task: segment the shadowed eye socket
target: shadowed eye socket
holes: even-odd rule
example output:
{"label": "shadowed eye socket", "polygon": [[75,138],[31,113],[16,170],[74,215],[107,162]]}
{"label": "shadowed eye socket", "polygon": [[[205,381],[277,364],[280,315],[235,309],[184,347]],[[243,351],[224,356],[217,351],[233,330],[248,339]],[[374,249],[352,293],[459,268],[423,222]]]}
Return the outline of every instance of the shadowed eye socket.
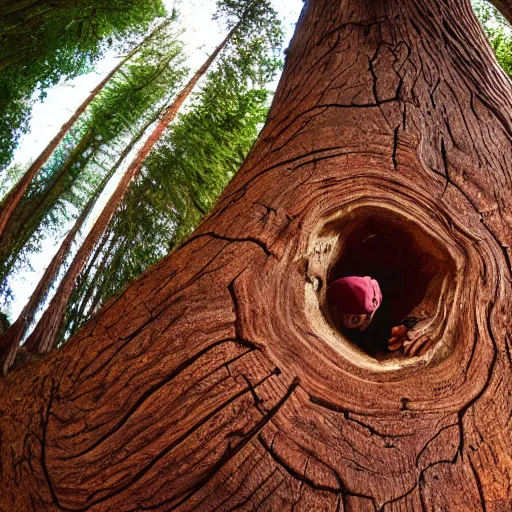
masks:
{"label": "shadowed eye socket", "polygon": [[347,327],[352,328],[357,328],[363,325],[365,321],[366,317],[366,315],[351,314],[345,314],[343,318],[344,323]]}

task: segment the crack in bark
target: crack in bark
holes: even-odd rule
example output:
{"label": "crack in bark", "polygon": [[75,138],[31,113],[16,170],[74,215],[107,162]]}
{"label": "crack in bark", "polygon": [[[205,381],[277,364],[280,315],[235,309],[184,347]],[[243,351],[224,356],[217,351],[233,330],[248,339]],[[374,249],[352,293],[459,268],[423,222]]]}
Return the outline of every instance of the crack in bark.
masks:
{"label": "crack in bark", "polygon": [[350,411],[326,400],[322,398],[309,394],[310,402],[330,411],[342,414],[345,419],[362,427],[371,434],[379,437],[385,440],[388,438],[394,439],[399,438],[413,437],[413,434],[385,434],[378,431],[369,425],[350,416]]}
{"label": "crack in bark", "polygon": [[42,428],[41,451],[40,458],[41,456],[41,465],[50,494],[54,504],[63,510],[68,510],[60,505],[58,498],[56,493],[48,470],[46,458],[47,437],[47,433],[51,409],[55,395],[54,381],[52,381],[49,398],[45,413],[45,417],[42,420]]}
{"label": "crack in bark", "polygon": [[477,489],[481,504],[483,512],[487,512],[487,509],[486,502],[481,481],[478,473],[475,468],[473,463],[470,457],[468,457],[469,464],[472,471],[472,473],[476,483]]}
{"label": "crack in bark", "polygon": [[145,507],[144,510],[148,510],[155,509],[179,499],[184,493],[185,495],[180,501],[169,508],[169,512],[176,509],[185,503],[213,479],[215,475],[253,439],[279,411],[291,396],[299,384],[298,378],[295,378],[288,388],[285,394],[273,408],[258,422],[250,429],[245,438],[233,447],[229,445],[217,463],[207,470],[202,478],[190,488],[183,491],[174,497],[149,507]]}
{"label": "crack in bark", "polygon": [[[400,18],[400,14],[390,16],[366,23],[362,22],[355,22],[353,21],[344,23],[340,25],[328,32],[326,32],[318,42],[317,45],[321,44],[323,40],[331,36],[332,34],[343,31],[347,27],[357,27],[365,29],[367,31],[374,26],[383,24],[392,20],[396,20]],[[366,32],[367,35],[370,32]]]}
{"label": "crack in bark", "polygon": [[236,238],[232,238],[214,233],[215,232],[209,232],[205,233],[201,233],[197,235],[191,237],[187,242],[193,242],[193,241],[203,237],[210,237],[217,240],[225,241],[231,243],[253,243],[263,250],[267,257],[271,256],[275,256],[267,246],[264,242],[254,237]]}
{"label": "crack in bark", "polygon": [[289,466],[263,438],[260,434],[258,437],[258,441],[275,462],[277,466],[282,468],[289,474],[298,481],[306,484],[313,489],[320,491],[326,491],[337,495],[342,493],[342,486],[334,487],[327,485],[318,484],[296,470]]}
{"label": "crack in bark", "polygon": [[[258,459],[254,460],[249,469],[245,470],[244,466],[249,458],[246,458],[238,469],[239,471],[244,470],[246,475],[238,482],[236,487],[232,493],[224,499],[217,505],[217,509],[221,509],[227,503],[238,494],[245,485],[256,469],[259,465],[263,458],[262,454]],[[195,504],[196,508],[201,507],[205,500],[211,499],[212,492],[205,495],[200,501]],[[237,474],[233,473],[223,482],[226,486],[229,480]],[[258,484],[257,488],[260,488],[261,484]]]}
{"label": "crack in bark", "polygon": [[[179,365],[165,378],[153,385],[139,397],[129,409],[114,426],[91,445],[80,452],[76,454],[59,458],[59,460],[70,460],[80,457],[93,450],[99,446],[108,439],[125,425],[140,407],[153,395],[163,387],[168,384],[202,357],[212,350],[221,345],[228,342],[237,342],[237,338],[227,338],[218,341],[206,347]],[[256,348],[251,348],[248,352],[244,352],[245,355]]]}
{"label": "crack in bark", "polygon": [[394,170],[396,171],[398,166],[397,161],[397,153],[399,141],[399,131],[400,127],[399,125],[395,127],[393,134],[393,142],[392,161]]}
{"label": "crack in bark", "polygon": [[493,345],[493,355],[488,369],[486,381],[479,392],[463,407],[458,412],[458,421],[460,432],[459,448],[455,458],[455,461],[460,453],[461,457],[464,449],[464,439],[463,426],[464,416],[468,411],[480,398],[486,391],[494,375],[494,369],[498,359],[498,347],[490,323],[490,318],[497,296],[498,290],[496,286],[494,301],[489,305],[486,317],[488,332]]}
{"label": "crack in bark", "polygon": [[446,426],[442,428],[431,438],[430,438],[424,446],[417,455],[416,458],[416,466],[418,466],[420,458],[430,445],[432,443],[445,431],[453,427],[459,427],[459,423],[457,422]]}
{"label": "crack in bark", "polygon": [[418,482],[416,482],[411,488],[401,495],[397,497],[387,501],[383,503],[381,507],[378,510],[378,512],[384,512],[384,510],[386,506],[399,501],[413,493],[417,488],[418,486]]}
{"label": "crack in bark", "polygon": [[[150,469],[201,427],[209,421],[220,412],[250,391],[249,387],[246,387],[228,399],[206,415],[170,444],[156,455],[142,468],[125,483],[113,491],[107,492],[107,494],[95,500],[92,499],[97,495],[101,493],[105,489],[99,489],[90,494],[87,498],[88,505],[80,509],[73,509],[77,512],[86,510],[94,505],[106,501],[114,496],[119,494],[131,486],[148,473]],[[257,387],[265,382],[275,374],[272,373],[259,381],[254,387]]]}
{"label": "crack in bark", "polygon": [[342,495],[343,503],[349,497],[356,497],[371,500],[375,509],[376,509],[375,497],[353,492],[348,491],[345,484],[338,473],[328,465],[322,462],[324,464],[331,469],[338,483],[338,487],[333,487],[329,485],[318,484],[303,474],[288,465],[276,452],[273,447],[273,441],[270,446],[261,435],[258,436],[258,440],[262,446],[278,466],[285,470],[288,474],[298,481],[307,485],[312,489],[319,491],[329,492],[338,496]]}
{"label": "crack in bark", "polygon": [[225,512],[232,512],[241,508],[250,502],[252,497],[277,473],[278,469],[279,468],[275,468],[269,475],[256,486],[246,498],[230,508]]}
{"label": "crack in bark", "polygon": [[369,70],[373,81],[372,86],[372,90],[376,106],[380,106],[380,102],[378,97],[377,80],[377,76],[374,69],[374,64],[377,58],[382,45],[378,45],[373,55],[369,60]]}

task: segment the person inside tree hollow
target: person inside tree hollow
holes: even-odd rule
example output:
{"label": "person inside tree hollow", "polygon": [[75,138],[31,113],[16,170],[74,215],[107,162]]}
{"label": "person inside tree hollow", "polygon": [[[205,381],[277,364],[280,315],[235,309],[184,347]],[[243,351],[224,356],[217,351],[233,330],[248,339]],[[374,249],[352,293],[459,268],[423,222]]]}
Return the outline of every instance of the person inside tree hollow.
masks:
{"label": "person inside tree hollow", "polygon": [[[333,281],[328,288],[327,295],[333,318],[344,334],[358,346],[366,352],[379,358],[385,358],[376,348],[375,338],[379,332],[379,324],[383,322],[379,315],[379,311],[383,298],[379,284],[376,280],[368,276],[349,276]],[[432,317],[419,308],[414,308],[410,315],[403,319],[400,324],[392,328],[387,345],[388,350],[392,352],[400,351],[406,356],[410,357],[424,355],[433,345],[433,341],[425,331],[424,326]]]}

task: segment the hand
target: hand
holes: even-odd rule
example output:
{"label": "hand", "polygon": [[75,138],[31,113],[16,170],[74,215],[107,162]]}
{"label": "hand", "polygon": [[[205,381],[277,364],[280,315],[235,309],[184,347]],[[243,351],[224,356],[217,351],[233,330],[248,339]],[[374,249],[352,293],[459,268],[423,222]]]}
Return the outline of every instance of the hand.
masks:
{"label": "hand", "polygon": [[406,326],[402,325],[393,328],[391,332],[392,336],[388,342],[388,347],[391,352],[403,348],[405,357],[411,357],[424,355],[433,345],[433,340],[427,335],[422,335],[413,329],[408,330]]}
{"label": "hand", "polygon": [[405,342],[407,341],[407,331],[408,333],[407,327],[403,325],[400,325],[392,328],[391,333],[392,337],[388,341],[388,349],[391,351],[395,351],[403,347]]}
{"label": "hand", "polygon": [[433,340],[427,335],[421,335],[415,339],[404,342],[404,355],[409,357],[420,356],[424,355],[433,345]]}

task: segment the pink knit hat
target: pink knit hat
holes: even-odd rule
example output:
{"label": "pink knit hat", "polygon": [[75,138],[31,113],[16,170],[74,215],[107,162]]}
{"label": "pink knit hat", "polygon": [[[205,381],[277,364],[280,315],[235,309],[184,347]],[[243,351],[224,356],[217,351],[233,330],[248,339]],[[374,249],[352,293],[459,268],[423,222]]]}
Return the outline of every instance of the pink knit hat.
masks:
{"label": "pink knit hat", "polygon": [[328,289],[328,298],[330,305],[337,308],[341,313],[354,314],[369,314],[374,312],[380,305],[382,301],[382,294],[378,282],[368,276],[362,277],[354,276],[339,279],[331,283]]}

